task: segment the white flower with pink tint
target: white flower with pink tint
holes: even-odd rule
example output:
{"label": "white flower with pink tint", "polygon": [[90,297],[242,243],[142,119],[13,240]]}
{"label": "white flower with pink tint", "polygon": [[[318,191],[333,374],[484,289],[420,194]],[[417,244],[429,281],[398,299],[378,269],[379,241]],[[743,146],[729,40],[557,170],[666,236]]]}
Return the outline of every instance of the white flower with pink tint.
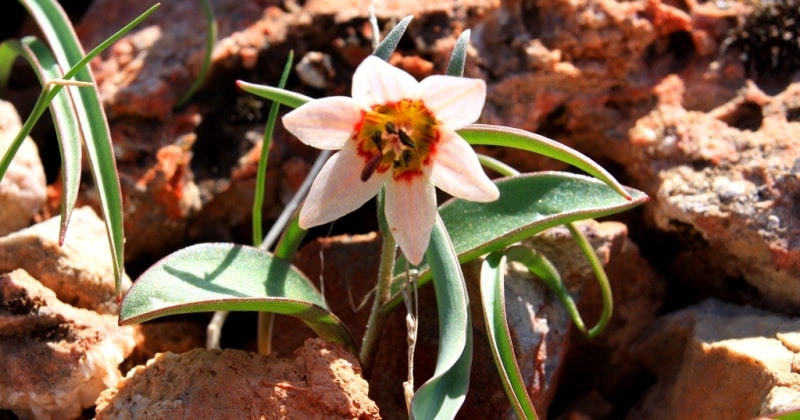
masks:
{"label": "white flower with pink tint", "polygon": [[428,246],[437,210],[434,185],[453,196],[472,201],[485,202],[496,200],[500,192],[484,172],[471,146],[454,131],[478,120],[485,101],[486,87],[482,80],[458,77],[435,75],[418,82],[412,76],[372,55],[360,64],[353,76],[352,97],[331,97],[310,101],[284,116],[283,123],[286,129],[306,144],[316,148],[338,150],[326,163],[314,181],[300,213],[299,224],[304,229],[330,222],[357,209],[386,186],[385,213],[390,230],[408,261],[414,264],[420,263]]}

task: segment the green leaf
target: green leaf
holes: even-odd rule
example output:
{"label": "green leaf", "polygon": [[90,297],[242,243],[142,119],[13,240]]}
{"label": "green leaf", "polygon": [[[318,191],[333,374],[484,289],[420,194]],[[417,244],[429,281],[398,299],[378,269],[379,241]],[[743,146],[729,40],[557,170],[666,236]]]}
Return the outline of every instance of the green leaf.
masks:
{"label": "green leaf", "polygon": [[296,108],[312,100],[313,99],[305,95],[280,88],[237,80],[236,85],[241,89],[252,94],[266,99],[271,100],[291,108]]}
{"label": "green leaf", "polygon": [[213,7],[209,0],[200,0],[201,5],[205,16],[207,30],[205,48],[202,66],[197,76],[190,87],[185,93],[181,99],[177,101],[175,108],[181,108],[197,92],[204,82],[210,69],[212,61],[213,51],[217,41],[218,31],[218,27],[214,12]]}
{"label": "green leaf", "polygon": [[430,245],[425,255],[432,269],[439,319],[439,343],[436,364],[433,376],[416,391],[411,403],[411,417],[418,419],[437,419],[454,418],[464,401],[468,387],[472,356],[472,330],[466,286],[457,256],[443,224],[439,218],[433,228]]}
{"label": "green leaf", "polygon": [[448,75],[461,77],[463,75],[466,62],[467,52],[471,30],[468,29],[463,31],[457,39],[447,68],[446,73]]}
{"label": "green leaf", "polygon": [[409,24],[413,17],[414,16],[410,15],[401,20],[387,35],[379,44],[372,54],[388,62],[392,54],[396,49]]}
{"label": "green leaf", "polygon": [[[626,187],[626,192],[632,199],[627,199],[603,182],[587,176],[560,172],[541,172],[496,180],[500,195],[497,201],[486,203],[472,202],[460,199],[451,199],[440,207],[440,213],[462,263],[470,261],[479,256],[501,249],[552,227],[575,221],[606,216],[630,209],[645,203],[649,198],[641,191]],[[425,260],[419,267],[421,285],[430,280],[429,264]],[[393,286],[393,305],[399,301],[399,292],[404,280],[398,279]],[[396,270],[395,274],[402,277],[402,270]],[[403,262],[398,262],[398,267],[403,267]]]}
{"label": "green leaf", "polygon": [[323,338],[345,344],[355,351],[355,343],[346,328],[337,317],[328,310],[321,294],[306,277],[287,262],[257,248],[227,243],[205,243],[191,246],[172,253],[155,264],[139,277],[123,299],[120,311],[120,325],[142,322],[167,315],[213,311],[256,311],[271,312],[293,316],[301,320]]}
{"label": "green leaf", "polygon": [[479,124],[473,124],[457,131],[469,143],[473,145],[486,145],[510,147],[528,151],[556,159],[576,167],[605,182],[623,196],[629,198],[626,189],[614,177],[598,164],[583,154],[554,140],[538,134],[519,129],[502,126]]}
{"label": "green leaf", "polygon": [[[89,88],[70,89],[72,106],[71,110],[81,130],[86,147],[86,151],[99,195],[111,251],[117,292],[121,294],[121,281],[124,269],[124,236],[122,216],[122,201],[115,160],[105,113],[96,87]],[[70,69],[62,78],[95,84],[87,65],[89,61],[155,11],[158,5],[151,7],[133,21],[85,55],[79,41],[67,16],[56,1],[50,0],[20,0],[39,27],[51,49],[59,68]],[[28,119],[19,134],[22,138],[28,135],[32,126],[45,110],[40,106]],[[56,95],[61,87],[55,85],[48,95]],[[61,234],[62,239],[67,226],[64,221]],[[78,179],[74,178],[69,182],[78,183]],[[69,213],[69,206],[61,211]],[[67,186],[68,191],[77,187]]]}
{"label": "green leaf", "polygon": [[[267,121],[262,139],[261,153],[259,158],[252,214],[252,227],[253,245],[257,247],[261,245],[263,237],[262,228],[262,222],[263,214],[262,210],[264,198],[266,181],[266,176],[269,152],[271,145],[276,119],[277,120],[279,105],[277,102],[273,102],[270,107]],[[282,75],[279,81],[278,88],[284,88],[291,70],[294,56],[294,52],[290,51],[287,58]]]}
{"label": "green leaf", "polygon": [[15,40],[8,40],[0,43],[0,97],[7,97],[7,90],[10,79],[11,73],[15,60],[19,54],[18,52],[18,48],[12,47],[11,42],[15,43],[19,46],[19,42]]}
{"label": "green leaf", "polygon": [[555,266],[542,254],[533,249],[521,245],[509,247],[506,251],[505,254],[508,259],[518,262],[524,265],[530,273],[534,275],[540,280],[554,293],[565,308],[576,326],[583,333],[587,332],[585,325],[574,301]]}
{"label": "green leaf", "polygon": [[[68,87],[57,92],[52,97],[50,108],[56,130],[62,163],[61,170],[62,189],[59,243],[63,243],[71,214],[77,199],[80,183],[82,130],[75,115],[77,111],[73,105],[73,97],[76,93],[74,89],[82,89],[77,87]],[[31,37],[27,37],[21,42],[31,54],[23,54],[34,70],[40,82],[44,86],[50,81],[62,77],[62,71],[45,45],[37,39]]]}
{"label": "green leaf", "polygon": [[519,419],[534,419],[538,418],[527,390],[517,362],[507,322],[504,288],[504,274],[505,258],[501,252],[496,252],[488,255],[482,266],[480,278],[480,288],[485,325],[493,358],[506,394],[514,409]]}

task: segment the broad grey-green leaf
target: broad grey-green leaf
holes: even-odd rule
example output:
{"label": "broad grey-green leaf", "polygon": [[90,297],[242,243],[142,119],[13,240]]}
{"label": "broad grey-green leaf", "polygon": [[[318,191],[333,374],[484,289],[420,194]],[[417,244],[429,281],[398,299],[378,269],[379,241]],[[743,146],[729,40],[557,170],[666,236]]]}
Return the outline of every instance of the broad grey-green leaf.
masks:
{"label": "broad grey-green leaf", "polygon": [[[501,195],[497,201],[486,203],[472,202],[460,199],[449,200],[440,207],[440,213],[461,262],[467,262],[477,257],[500,249],[552,227],[574,221],[600,217],[624,211],[645,203],[648,199],[647,195],[635,189],[625,187],[630,200],[622,196],[614,189],[602,181],[586,176],[561,172],[541,172],[495,180]],[[430,280],[428,262],[424,260],[420,267],[420,285]],[[404,282],[397,281],[392,293],[398,293]],[[394,273],[399,276],[404,273],[399,269]],[[404,267],[404,263],[398,262],[397,267]],[[399,295],[393,299],[393,304],[398,301]]]}
{"label": "broad grey-green leaf", "polygon": [[123,299],[120,312],[120,324],[129,324],[141,322],[167,315],[213,311],[266,311],[293,316],[304,322],[321,337],[346,344],[354,350],[355,344],[347,329],[336,316],[329,311],[321,294],[306,277],[287,262],[257,248],[228,243],[206,243],[191,246],[172,253],[152,266],[139,277]]}

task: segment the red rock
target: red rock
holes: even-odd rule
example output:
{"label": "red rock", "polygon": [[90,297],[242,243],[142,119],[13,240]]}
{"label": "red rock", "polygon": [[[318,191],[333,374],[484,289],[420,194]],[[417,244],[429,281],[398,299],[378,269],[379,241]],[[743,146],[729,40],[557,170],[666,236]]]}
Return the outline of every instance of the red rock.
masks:
{"label": "red rock", "polygon": [[102,315],[92,311],[72,307],[59,301],[54,293],[22,270],[0,275],[0,377],[0,407],[12,410],[21,418],[77,418],[85,408],[91,407],[101,391],[114,384],[121,376],[118,366],[132,351],[136,341],[134,327],[118,327],[116,315]]}
{"label": "red rock", "polygon": [[260,418],[359,419],[380,419],[378,407],[368,397],[368,384],[360,377],[360,368],[354,356],[340,346],[320,339],[311,339],[296,351],[293,359],[281,359],[233,349],[215,350],[195,349],[182,354],[164,353],[158,355],[144,366],[135,368],[113,388],[108,389],[98,398],[96,413],[98,419],[117,418]]}

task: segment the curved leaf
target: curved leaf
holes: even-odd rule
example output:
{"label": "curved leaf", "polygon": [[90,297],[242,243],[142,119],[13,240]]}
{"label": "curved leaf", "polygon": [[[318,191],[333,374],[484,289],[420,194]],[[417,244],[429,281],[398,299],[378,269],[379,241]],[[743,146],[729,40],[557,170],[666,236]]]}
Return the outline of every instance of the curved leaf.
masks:
{"label": "curved leaf", "polygon": [[[61,157],[61,176],[62,186],[59,242],[63,243],[70,217],[77,199],[80,184],[81,160],[81,145],[83,136],[81,128],[75,115],[76,111],[73,105],[73,98],[74,90],[68,89],[62,89],[52,96],[50,107],[56,131]],[[32,55],[24,54],[37,75],[41,84],[45,86],[49,81],[63,77],[63,71],[58,65],[50,52],[42,42],[32,37],[26,37],[22,42],[29,50]]]}
{"label": "curved leaf", "polygon": [[319,335],[329,340],[344,343],[355,351],[355,344],[347,329],[336,316],[329,311],[321,294],[306,277],[287,262],[257,248],[227,243],[208,243],[190,246],[175,252],[159,261],[139,277],[123,299],[120,311],[120,325],[142,322],[166,315],[212,311],[262,311],[290,315],[301,320]]}
{"label": "curved leaf", "polygon": [[[98,191],[112,257],[117,293],[122,294],[121,281],[124,269],[124,237],[121,194],[114,155],[105,113],[96,87],[84,88],[67,87],[71,92],[74,113],[80,127],[86,147],[86,154],[90,163],[96,186]],[[103,42],[86,55],[67,16],[58,3],[53,0],[21,0],[22,4],[37,24],[51,49],[57,63],[62,69],[69,69],[63,78],[94,84],[94,80],[90,71],[86,66],[91,59],[137,25],[156,9],[158,5],[153,6],[109,38]],[[28,117],[34,121],[41,116],[42,109],[39,114]],[[56,86],[52,90],[51,95],[55,95],[60,87]]]}
{"label": "curved leaf", "polygon": [[506,248],[505,255],[509,260],[518,262],[525,266],[531,274],[535,276],[551,290],[556,296],[564,307],[578,329],[583,333],[587,332],[584,322],[573,298],[562,279],[560,274],[552,263],[547,257],[536,250],[523,245],[517,245]]}
{"label": "curved leaf", "polygon": [[486,145],[510,147],[528,151],[559,160],[574,166],[603,181],[609,185],[625,198],[632,199],[624,188],[614,177],[598,164],[584,154],[561,143],[538,134],[515,128],[502,126],[481,124],[473,124],[457,131],[471,145]]}
{"label": "curved leaf", "polygon": [[389,61],[389,59],[399,43],[413,17],[413,14],[402,19],[386,36],[378,45],[372,54],[386,61]]}
{"label": "curved leaf", "polygon": [[[560,172],[542,172],[495,180],[501,195],[498,200],[486,204],[457,199],[451,199],[440,207],[440,215],[450,235],[459,259],[463,263],[490,252],[498,250],[549,228],[574,221],[601,217],[627,210],[642,204],[648,200],[647,195],[635,189],[626,187],[630,200],[623,197],[602,181],[587,176]],[[419,281],[421,285],[431,279],[427,260],[419,266],[420,274]],[[404,281],[397,280],[393,286],[393,305],[399,301],[399,291]],[[394,274],[401,276],[402,272],[398,269]]]}
{"label": "curved leaf", "polygon": [[524,383],[516,358],[507,321],[504,288],[504,274],[505,258],[501,252],[490,253],[482,265],[480,277],[480,288],[485,325],[494,361],[507,396],[519,419],[534,419],[538,418]]}
{"label": "curved leaf", "polygon": [[433,377],[423,384],[415,393],[411,405],[411,417],[421,419],[437,419],[454,418],[464,401],[468,387],[472,356],[472,330],[466,286],[458,259],[441,219],[438,219],[431,236],[431,242],[426,255],[432,269],[439,317],[439,341],[436,365]]}

